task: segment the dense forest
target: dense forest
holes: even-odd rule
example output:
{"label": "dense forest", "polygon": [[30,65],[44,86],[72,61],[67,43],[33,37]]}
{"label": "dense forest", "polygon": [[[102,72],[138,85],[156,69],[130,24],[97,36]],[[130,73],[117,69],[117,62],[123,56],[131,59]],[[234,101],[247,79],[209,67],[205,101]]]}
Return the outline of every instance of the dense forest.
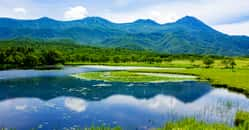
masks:
{"label": "dense forest", "polygon": [[[36,66],[51,65],[63,64],[67,62],[76,62],[99,63],[103,63],[110,62],[114,63],[135,62],[158,63],[165,61],[171,61],[174,59],[188,59],[192,60],[206,58],[199,55],[175,55],[161,54],[150,51],[145,50],[141,51],[118,48],[101,48],[82,45],[76,43],[70,40],[44,40],[22,39],[16,39],[10,40],[0,41],[0,69],[13,68],[31,68]],[[224,57],[218,56],[208,56],[214,58],[222,58]]]}

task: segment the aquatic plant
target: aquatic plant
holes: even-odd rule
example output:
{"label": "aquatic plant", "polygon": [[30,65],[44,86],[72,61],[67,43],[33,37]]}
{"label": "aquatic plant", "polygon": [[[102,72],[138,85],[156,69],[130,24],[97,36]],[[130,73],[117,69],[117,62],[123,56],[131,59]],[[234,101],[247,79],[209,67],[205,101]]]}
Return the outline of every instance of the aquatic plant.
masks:
{"label": "aquatic plant", "polygon": [[183,81],[194,80],[196,79],[192,77],[178,76],[178,77],[174,75],[172,76],[168,75],[162,76],[159,74],[150,74],[152,75],[139,73],[124,71],[112,71],[110,72],[90,72],[78,74],[72,75],[73,77],[85,79],[92,80],[99,80],[113,82],[157,82],[174,81]]}

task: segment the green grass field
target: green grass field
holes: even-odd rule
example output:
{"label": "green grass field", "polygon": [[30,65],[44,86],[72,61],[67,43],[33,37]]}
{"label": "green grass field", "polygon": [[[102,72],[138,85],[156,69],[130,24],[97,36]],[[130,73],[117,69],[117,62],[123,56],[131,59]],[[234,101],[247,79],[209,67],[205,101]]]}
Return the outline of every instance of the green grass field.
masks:
{"label": "green grass field", "polygon": [[212,84],[215,86],[225,87],[231,90],[233,90],[246,94],[248,97],[249,93],[249,69],[237,69],[233,70],[229,69],[209,68],[210,69],[202,68],[192,68],[190,69],[163,69],[158,70],[152,69],[134,70],[130,70],[130,71],[135,72],[140,72],[159,73],[169,73],[178,74],[195,75],[200,77],[200,79],[207,80],[209,80],[211,84]]}
{"label": "green grass field", "polygon": [[[165,61],[161,63],[156,63],[138,62],[131,62],[121,63],[105,62],[101,63],[85,62],[67,62],[66,65],[101,65],[118,66],[140,66],[163,67],[184,68],[205,68],[205,65],[204,65],[202,60],[193,60],[195,61],[187,60],[172,60],[174,61],[167,62]],[[236,68],[245,69],[245,68],[249,69],[249,58],[236,58],[235,61],[237,65],[236,64]],[[214,64],[210,66],[213,68],[223,68],[225,67],[223,63],[222,65],[222,60],[215,60]]]}

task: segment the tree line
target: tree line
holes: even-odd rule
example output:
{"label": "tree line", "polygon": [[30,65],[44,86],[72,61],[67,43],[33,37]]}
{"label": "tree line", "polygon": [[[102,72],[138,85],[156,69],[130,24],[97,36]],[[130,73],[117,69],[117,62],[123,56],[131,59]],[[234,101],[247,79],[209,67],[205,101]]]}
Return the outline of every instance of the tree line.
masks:
{"label": "tree line", "polygon": [[[103,63],[110,62],[114,63],[135,62],[158,63],[165,62],[163,61],[169,62],[176,59],[188,59],[192,61],[197,60],[203,59],[204,56],[198,55],[193,55],[181,54],[177,55],[163,54],[159,54],[154,52],[148,51],[139,51],[120,48],[101,48],[81,45],[69,40],[44,40],[22,39],[16,39],[10,40],[0,41],[0,66],[6,66],[11,68],[26,67],[32,67],[46,65],[50,65],[63,64],[66,62],[80,62]],[[209,56],[209,59],[220,59],[225,57],[219,56]]]}

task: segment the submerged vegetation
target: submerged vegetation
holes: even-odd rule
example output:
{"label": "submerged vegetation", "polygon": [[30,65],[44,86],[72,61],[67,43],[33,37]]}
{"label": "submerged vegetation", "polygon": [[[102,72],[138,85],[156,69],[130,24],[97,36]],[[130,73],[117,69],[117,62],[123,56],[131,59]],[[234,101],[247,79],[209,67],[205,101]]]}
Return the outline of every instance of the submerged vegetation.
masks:
{"label": "submerged vegetation", "polygon": [[90,72],[78,74],[72,75],[73,77],[85,79],[92,80],[101,80],[111,82],[158,82],[175,81],[182,81],[191,80],[195,80],[195,78],[191,77],[186,77],[166,75],[152,75],[141,73],[137,73],[125,71],[112,71],[108,72]]}

